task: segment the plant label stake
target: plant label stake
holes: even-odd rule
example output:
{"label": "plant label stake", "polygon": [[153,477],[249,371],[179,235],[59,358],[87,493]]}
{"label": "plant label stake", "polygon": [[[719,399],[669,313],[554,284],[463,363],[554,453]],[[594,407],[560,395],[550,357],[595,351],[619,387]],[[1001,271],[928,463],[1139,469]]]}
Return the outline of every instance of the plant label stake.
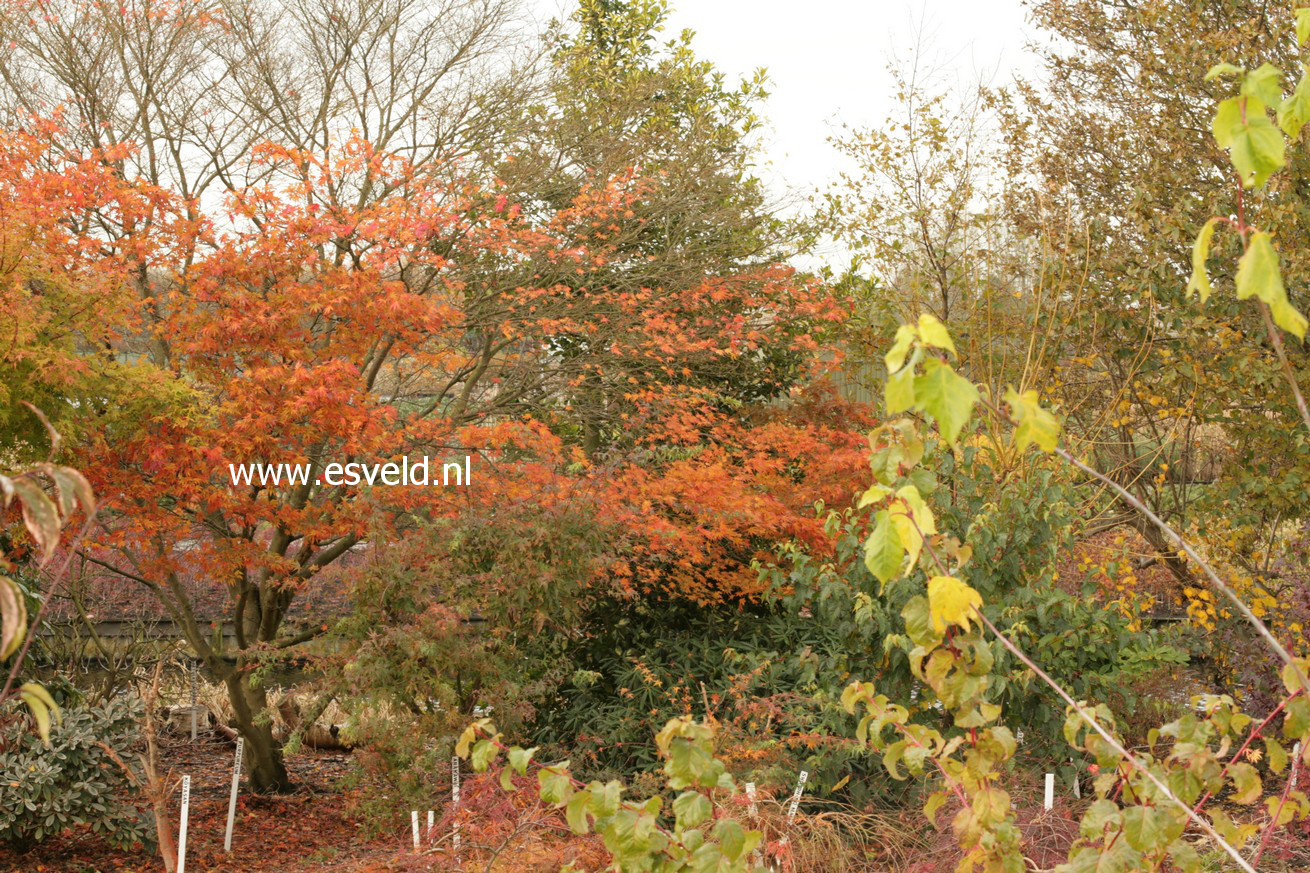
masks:
{"label": "plant label stake", "polygon": [[1292,757],[1292,766],[1290,778],[1291,790],[1295,790],[1297,783],[1298,765],[1300,760],[1302,744],[1299,740],[1295,745]]}
{"label": "plant label stake", "polygon": [[1054,773],[1045,773],[1044,809],[1049,811],[1053,808],[1054,794]]}
{"label": "plant label stake", "polygon": [[793,793],[789,806],[787,817],[787,822],[790,824],[796,814],[804,789],[808,776],[808,771],[802,770],[799,775],[798,781]]}
{"label": "plant label stake", "polygon": [[453,849],[457,859],[460,848],[460,828],[457,817],[460,800],[460,764],[458,756],[453,756],[451,766],[452,788],[452,814],[455,819],[452,841]]}
{"label": "plant label stake", "polygon": [[190,775],[184,775],[182,782],[182,794],[178,841],[177,873],[185,873],[190,794]]}
{"label": "plant label stake", "polygon": [[[756,793],[756,787],[754,782],[746,782],[745,789],[749,803],[749,813],[753,823],[757,816]],[[758,864],[760,857],[760,853],[758,849],[751,854],[752,863]]]}
{"label": "plant label stake", "polygon": [[[808,776],[808,771],[802,770],[799,775],[797,784],[795,788],[790,801],[786,818],[786,823],[790,825],[798,809],[799,803],[803,793]],[[789,835],[784,835],[779,841],[779,845],[786,845],[789,841]]]}
{"label": "plant label stake", "polygon": [[1081,799],[1080,772],[1076,767],[1074,771],[1073,788],[1073,794],[1076,799]]}
{"label": "plant label stake", "polygon": [[190,693],[191,711],[190,716],[191,740],[194,745],[197,738],[197,687],[198,683],[197,676],[197,665],[192,661],[190,675]]}
{"label": "plant label stake", "polygon": [[434,810],[427,810],[427,830],[426,837],[429,843],[431,843],[435,822]]}
{"label": "plant label stake", "polygon": [[226,825],[224,847],[225,853],[230,853],[234,824],[235,812],[242,761],[244,738],[239,735],[236,742],[233,773],[230,790],[229,803]]}
{"label": "plant label stake", "polygon": [[417,810],[411,810],[412,839],[414,852],[419,852],[420,846],[418,815]]}

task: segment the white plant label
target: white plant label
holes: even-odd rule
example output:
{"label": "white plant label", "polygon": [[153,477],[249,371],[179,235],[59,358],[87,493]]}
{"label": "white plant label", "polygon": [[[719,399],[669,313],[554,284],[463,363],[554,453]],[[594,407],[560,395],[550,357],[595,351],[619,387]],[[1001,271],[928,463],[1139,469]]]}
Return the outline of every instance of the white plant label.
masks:
{"label": "white plant label", "polygon": [[756,798],[756,787],[754,782],[746,782],[745,789],[749,804],[749,812],[752,818],[756,817],[757,813]]}
{"label": "white plant label", "polygon": [[1045,777],[1044,810],[1050,810],[1053,808],[1054,794],[1054,784],[1055,774],[1046,772]]}
{"label": "white plant label", "polygon": [[411,810],[412,839],[413,848],[416,853],[420,848],[419,825],[418,814],[417,810]]}
{"label": "white plant label", "polygon": [[1292,756],[1292,761],[1290,779],[1290,790],[1295,790],[1297,785],[1298,770],[1300,762],[1302,743],[1299,741],[1295,744]]}
{"label": "white plant label", "polygon": [[426,837],[429,842],[431,842],[435,824],[434,810],[427,810],[427,830]]}
{"label": "white plant label", "polygon": [[238,736],[236,743],[233,772],[230,790],[229,802],[225,833],[224,848],[225,853],[230,853],[233,833],[237,797],[242,764],[244,741],[243,737]]}
{"label": "white plant label", "polygon": [[453,756],[451,766],[452,788],[452,816],[456,818],[453,830],[452,842],[454,853],[458,855],[460,848],[460,828],[457,817],[460,800],[460,762],[458,756]]}
{"label": "white plant label", "polygon": [[808,777],[808,771],[801,771],[788,808],[787,818],[788,824],[792,821],[798,809],[799,803],[803,794],[805,785]]}
{"label": "white plant label", "polygon": [[190,788],[190,776],[184,774],[182,784],[182,795],[179,825],[178,844],[177,873],[185,873],[188,822],[189,816]]}

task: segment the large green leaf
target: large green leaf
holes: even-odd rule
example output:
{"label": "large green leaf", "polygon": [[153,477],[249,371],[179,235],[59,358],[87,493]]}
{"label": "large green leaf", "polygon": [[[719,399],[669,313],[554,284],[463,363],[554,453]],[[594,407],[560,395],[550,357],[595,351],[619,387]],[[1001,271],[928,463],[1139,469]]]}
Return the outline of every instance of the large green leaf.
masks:
{"label": "large green leaf", "polygon": [[1290,304],[1282,281],[1278,255],[1273,246],[1271,236],[1265,232],[1257,232],[1252,235],[1246,251],[1239,262],[1236,278],[1236,290],[1239,299],[1255,298],[1267,304],[1277,325],[1304,340],[1307,324],[1306,318]]}
{"label": "large green leaf", "polygon": [[865,563],[870,572],[884,585],[899,575],[904,556],[904,546],[892,522],[888,510],[881,510],[876,514],[874,529],[865,543]]}
{"label": "large green leaf", "polygon": [[897,372],[889,377],[886,382],[884,391],[885,411],[888,415],[893,415],[911,408],[915,401],[915,393],[914,389],[915,375],[911,366],[904,366]]}
{"label": "large green leaf", "polygon": [[1244,186],[1258,188],[1263,186],[1270,176],[1285,165],[1285,142],[1282,132],[1271,122],[1266,113],[1266,103],[1256,95],[1225,100],[1221,103],[1213,125],[1214,133],[1218,142],[1230,151],[1232,162],[1238,172]]}
{"label": "large green leaf", "polygon": [[1269,63],[1264,63],[1258,68],[1248,73],[1245,77],[1242,84],[1241,93],[1246,96],[1259,98],[1266,104],[1271,105],[1280,101],[1282,97],[1281,86],[1282,71],[1277,67]]}
{"label": "large green leaf", "polygon": [[914,388],[916,405],[935,419],[944,439],[953,444],[970,416],[979,396],[976,387],[968,380],[956,373],[950,366],[935,358],[930,357],[924,362],[923,373],[915,379]]}
{"label": "large green leaf", "polygon": [[1295,140],[1299,139],[1301,128],[1310,118],[1310,76],[1303,72],[1302,76],[1291,94],[1281,101],[1278,107],[1278,122],[1280,127],[1287,135]]}

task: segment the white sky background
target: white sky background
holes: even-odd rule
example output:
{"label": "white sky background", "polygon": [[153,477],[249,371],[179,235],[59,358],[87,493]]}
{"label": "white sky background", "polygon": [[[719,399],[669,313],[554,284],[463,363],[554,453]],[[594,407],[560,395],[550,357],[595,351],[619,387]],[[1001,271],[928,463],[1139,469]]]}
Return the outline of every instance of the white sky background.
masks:
{"label": "white sky background", "polygon": [[[1020,0],[737,0],[671,0],[670,32],[693,29],[696,55],[711,61],[732,80],[763,66],[769,75],[771,95],[763,111],[767,126],[763,141],[767,165],[760,172],[778,198],[793,202],[836,180],[839,156],[827,141],[845,124],[855,127],[881,126],[898,111],[886,65],[894,58],[907,61],[916,45],[922,46],[921,63],[934,71],[939,85],[967,90],[982,81],[999,87],[1017,75],[1034,76],[1038,68],[1025,47],[1037,33],[1028,23]],[[533,0],[542,21],[571,12],[569,0]]]}

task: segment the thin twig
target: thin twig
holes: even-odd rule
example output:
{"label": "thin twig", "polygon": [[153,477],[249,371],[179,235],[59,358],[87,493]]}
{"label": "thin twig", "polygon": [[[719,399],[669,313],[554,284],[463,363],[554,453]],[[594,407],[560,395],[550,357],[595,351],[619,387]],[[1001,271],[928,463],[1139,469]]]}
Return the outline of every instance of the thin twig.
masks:
{"label": "thin twig", "polygon": [[1257,301],[1258,308],[1261,313],[1267,334],[1280,362],[1285,378],[1292,390],[1297,407],[1308,430],[1310,430],[1310,411],[1300,389],[1293,370],[1286,355],[1280,332],[1273,322],[1269,306],[1262,301]]}

